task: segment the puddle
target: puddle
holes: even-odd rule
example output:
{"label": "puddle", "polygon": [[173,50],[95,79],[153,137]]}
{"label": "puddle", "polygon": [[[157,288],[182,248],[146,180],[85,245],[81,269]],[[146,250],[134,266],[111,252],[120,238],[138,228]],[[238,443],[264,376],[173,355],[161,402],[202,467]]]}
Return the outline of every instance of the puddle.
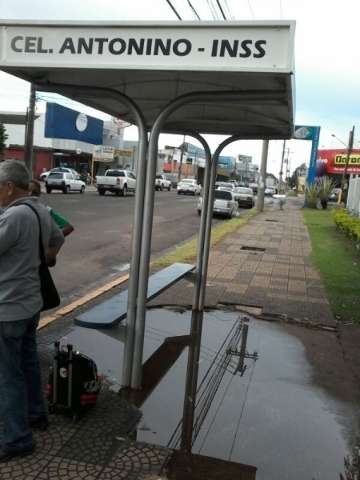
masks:
{"label": "puddle", "polygon": [[[352,448],[351,441],[358,422],[356,405],[333,397],[326,391],[313,383],[313,369],[307,359],[304,344],[280,325],[250,319],[247,352],[257,351],[259,355],[257,362],[246,360],[247,368],[243,376],[232,374],[239,359],[234,358],[228,366],[193,447],[194,453],[257,466],[257,480],[277,480],[281,479],[304,480],[339,480],[339,472],[344,472],[344,458]],[[182,416],[187,359],[187,347],[142,406],[143,417],[137,432],[137,440],[166,446]],[[124,331],[122,327],[103,332],[76,327],[67,337],[67,341],[73,342],[77,348],[95,359],[101,372],[118,388],[121,376]],[[148,311],[144,356],[144,362],[160,347],[167,336],[188,335],[190,328],[190,312],[181,313],[169,310],[153,309]],[[199,369],[199,382],[204,375],[221,345],[237,321],[239,313],[215,311],[204,313],[203,335]]]}

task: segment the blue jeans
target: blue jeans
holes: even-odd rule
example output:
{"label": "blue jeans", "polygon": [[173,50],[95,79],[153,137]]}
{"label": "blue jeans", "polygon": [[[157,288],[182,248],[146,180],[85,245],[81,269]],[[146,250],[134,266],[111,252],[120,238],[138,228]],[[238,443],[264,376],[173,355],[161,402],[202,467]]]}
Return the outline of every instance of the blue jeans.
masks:
{"label": "blue jeans", "polygon": [[32,433],[29,424],[29,420],[47,416],[46,408],[42,391],[41,375],[36,342],[36,331],[39,319],[39,313],[30,318],[18,321],[0,322],[0,419],[4,424],[2,449],[7,452],[20,450],[32,447],[33,443]]}

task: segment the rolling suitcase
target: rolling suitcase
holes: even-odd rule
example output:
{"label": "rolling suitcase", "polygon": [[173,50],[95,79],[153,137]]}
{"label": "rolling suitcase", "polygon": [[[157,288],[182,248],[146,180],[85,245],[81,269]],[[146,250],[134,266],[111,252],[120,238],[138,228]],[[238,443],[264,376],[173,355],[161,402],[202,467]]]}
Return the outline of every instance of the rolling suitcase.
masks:
{"label": "rolling suitcase", "polygon": [[98,395],[101,389],[101,382],[97,371],[97,367],[94,361],[88,357],[74,350],[72,345],[67,345],[66,349],[60,349],[60,342],[55,342],[55,353],[52,366],[50,370],[46,393],[49,404],[49,412],[63,411],[72,415],[74,420],[78,418],[80,414],[88,408],[96,404]]}

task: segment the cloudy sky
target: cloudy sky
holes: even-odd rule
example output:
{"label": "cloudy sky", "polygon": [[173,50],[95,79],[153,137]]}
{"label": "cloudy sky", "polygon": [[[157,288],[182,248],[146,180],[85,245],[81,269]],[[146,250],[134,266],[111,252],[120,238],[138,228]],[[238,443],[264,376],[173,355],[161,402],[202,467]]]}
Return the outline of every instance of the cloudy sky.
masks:
{"label": "cloudy sky", "polygon": [[[342,142],[347,142],[350,128],[355,125],[355,147],[360,148],[360,49],[359,32],[360,0],[219,0],[228,19],[239,20],[296,20],[295,60],[296,90],[295,123],[301,125],[321,125],[320,147],[342,148],[342,143],[330,135],[334,133]],[[62,0],[0,0],[0,19],[101,20],[177,20],[166,0]],[[25,82],[0,72],[0,110],[22,111],[27,107],[29,85]],[[261,141],[242,141],[229,146],[225,154],[251,154],[257,164],[260,160]],[[289,141],[291,169],[309,159],[310,146],[307,141]],[[216,0],[190,0],[202,20],[221,19]],[[269,171],[278,175],[280,164],[282,141],[271,141],[269,155]],[[196,20],[187,0],[171,0],[183,20]],[[159,145],[181,143],[181,137],[163,135]],[[127,128],[125,138],[136,139],[136,129]],[[207,137],[211,146],[215,147],[220,139],[216,137]],[[59,100],[63,104],[74,108],[78,107],[73,101]],[[39,101],[38,108],[41,112],[44,108],[44,102]],[[95,112],[81,107],[86,114]]]}

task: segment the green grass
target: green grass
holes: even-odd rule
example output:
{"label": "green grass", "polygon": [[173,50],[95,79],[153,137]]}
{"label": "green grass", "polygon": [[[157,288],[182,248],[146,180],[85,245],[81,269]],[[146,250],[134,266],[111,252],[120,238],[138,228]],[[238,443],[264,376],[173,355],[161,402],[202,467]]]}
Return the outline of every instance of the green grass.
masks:
{"label": "green grass", "polygon": [[339,319],[345,322],[352,321],[360,323],[360,254],[351,240],[347,239],[344,234],[337,229],[331,214],[331,210],[316,210],[304,209],[304,215],[305,223],[307,224],[312,244],[312,257],[314,262],[321,274],[334,315]]}
{"label": "green grass", "polygon": [[[197,236],[181,244],[162,256],[154,260],[151,264],[153,268],[162,268],[176,262],[184,262],[184,263],[193,261],[197,253]],[[246,224],[249,220],[255,216],[257,212],[255,208],[254,208],[232,219],[221,222],[212,228],[211,237],[211,246],[215,245],[221,241],[226,235],[235,231],[242,226]]]}

